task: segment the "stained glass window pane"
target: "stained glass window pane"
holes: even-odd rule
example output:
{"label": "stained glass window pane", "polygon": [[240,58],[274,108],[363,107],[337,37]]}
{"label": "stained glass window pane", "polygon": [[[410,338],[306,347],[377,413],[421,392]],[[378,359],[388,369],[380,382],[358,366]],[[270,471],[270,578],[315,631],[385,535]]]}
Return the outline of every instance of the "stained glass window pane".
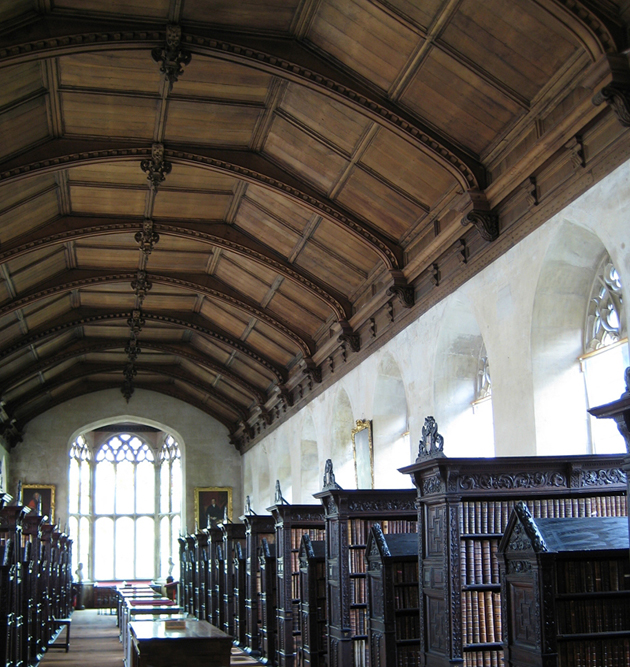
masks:
{"label": "stained glass window pane", "polygon": [[134,520],[130,517],[121,517],[116,520],[115,569],[116,579],[134,579]]}
{"label": "stained glass window pane", "polygon": [[95,479],[94,510],[95,514],[112,514],[114,511],[114,497],[115,479],[114,466],[111,462],[104,460],[97,464],[96,468]]}
{"label": "stained glass window pane", "polygon": [[112,519],[104,517],[95,520],[94,566],[94,578],[97,580],[111,580],[114,578],[113,557],[114,533],[114,524]]}
{"label": "stained glass window pane", "polygon": [[137,465],[136,472],[136,513],[154,514],[155,510],[155,468],[152,462],[145,460]]}
{"label": "stained glass window pane", "polygon": [[[124,459],[117,464],[115,485],[116,493],[116,512],[121,514],[125,513],[130,514],[134,512],[134,466],[132,462]],[[128,451],[126,447],[124,452]]]}

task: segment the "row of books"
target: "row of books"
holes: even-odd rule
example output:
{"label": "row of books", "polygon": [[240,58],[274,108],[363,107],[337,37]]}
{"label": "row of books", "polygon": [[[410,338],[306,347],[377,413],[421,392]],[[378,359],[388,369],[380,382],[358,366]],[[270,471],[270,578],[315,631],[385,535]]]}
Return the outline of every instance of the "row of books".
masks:
{"label": "row of books", "polygon": [[413,562],[398,563],[393,572],[393,576],[394,584],[417,582],[418,580],[418,561]]}
{"label": "row of books", "polygon": [[301,543],[302,535],[308,534],[312,542],[313,541],[323,541],[325,538],[325,529],[308,528],[291,528],[291,549],[294,550],[299,551]]}
{"label": "row of books", "polygon": [[[350,519],[348,522],[348,534],[351,545],[365,545],[371,528],[376,521],[361,519]],[[383,533],[387,534],[410,533],[417,533],[417,520],[401,520],[386,520],[378,522],[381,526]]]}
{"label": "row of books", "polygon": [[366,608],[358,608],[350,609],[350,624],[353,637],[354,636],[367,634],[367,612]]}
{"label": "row of books", "polygon": [[365,559],[365,549],[348,549],[350,572],[353,573],[366,573],[367,567]]}
{"label": "row of books", "polygon": [[462,617],[463,639],[464,645],[484,643],[502,642],[501,618],[501,608],[500,593],[491,591],[464,591],[462,597]]}
{"label": "row of books", "polygon": [[493,651],[476,651],[464,653],[464,667],[503,667],[504,663],[503,655],[503,651],[499,650]]}
{"label": "row of books", "polygon": [[402,640],[419,639],[420,633],[420,623],[419,614],[410,614],[410,615],[397,616],[395,623],[395,632],[396,640]]}
{"label": "row of books", "polygon": [[417,667],[420,663],[420,652],[419,647],[411,646],[398,646],[396,652],[396,667]]}
{"label": "row of books", "polygon": [[359,640],[354,640],[353,647],[354,663],[354,667],[368,667],[367,653],[368,645],[367,641],[364,639],[357,639]]}
{"label": "row of books", "polygon": [[[627,516],[626,499],[624,495],[619,495],[572,498],[528,499],[527,504],[534,518],[554,518],[604,516]],[[500,534],[504,532],[514,505],[514,500],[506,501],[463,501],[461,506],[460,525],[460,533],[465,534],[485,534],[489,533]]]}
{"label": "row of books", "polygon": [[630,631],[630,596],[622,598],[588,598],[576,600],[566,600],[558,602],[558,634],[594,633],[624,631]]}
{"label": "row of books", "polygon": [[292,551],[290,555],[291,556],[290,561],[291,570],[289,571],[292,573],[299,573],[300,564],[299,553]]}
{"label": "row of books", "polygon": [[558,643],[559,667],[628,667],[630,663],[630,639],[626,638],[613,639],[563,642]]}
{"label": "row of books", "polygon": [[366,582],[366,578],[352,578],[350,581],[351,603],[356,604],[361,604],[367,602]]}
{"label": "row of books", "polygon": [[588,560],[567,563],[562,561],[558,562],[557,581],[558,593],[617,591],[627,590],[630,586],[630,560],[625,560],[596,561]]}
{"label": "row of books", "polygon": [[497,555],[499,539],[467,539],[462,541],[460,552],[461,570],[464,585],[495,584],[499,584],[499,563]]}
{"label": "row of books", "polygon": [[400,586],[394,589],[394,600],[396,609],[400,609],[419,608],[419,590],[416,582],[416,585],[408,586]]}

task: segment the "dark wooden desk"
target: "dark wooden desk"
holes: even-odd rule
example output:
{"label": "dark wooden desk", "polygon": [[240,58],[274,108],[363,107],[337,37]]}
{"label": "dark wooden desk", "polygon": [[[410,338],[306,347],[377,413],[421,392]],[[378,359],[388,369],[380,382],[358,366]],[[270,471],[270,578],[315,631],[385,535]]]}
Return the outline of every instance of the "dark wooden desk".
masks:
{"label": "dark wooden desk", "polygon": [[132,652],[131,667],[229,667],[232,643],[232,637],[216,628],[206,621],[185,620],[185,628],[176,630],[165,629],[167,621],[141,622],[133,621],[129,623]]}

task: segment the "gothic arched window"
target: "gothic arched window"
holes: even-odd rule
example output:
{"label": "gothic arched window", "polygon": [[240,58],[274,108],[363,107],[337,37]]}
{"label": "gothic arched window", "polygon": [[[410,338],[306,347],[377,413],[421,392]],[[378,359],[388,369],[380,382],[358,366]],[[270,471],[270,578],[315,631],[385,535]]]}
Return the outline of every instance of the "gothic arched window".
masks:
{"label": "gothic arched window", "polygon": [[91,452],[84,436],[79,436],[70,449],[69,496],[70,532],[75,542],[75,567],[79,562],[88,567],[85,575],[96,580],[152,579],[158,576],[166,577],[174,568],[178,553],[177,538],[179,534],[182,486],[181,477],[181,454],[178,444],[170,435],[166,437],[158,454],[138,436],[127,433],[118,433]]}

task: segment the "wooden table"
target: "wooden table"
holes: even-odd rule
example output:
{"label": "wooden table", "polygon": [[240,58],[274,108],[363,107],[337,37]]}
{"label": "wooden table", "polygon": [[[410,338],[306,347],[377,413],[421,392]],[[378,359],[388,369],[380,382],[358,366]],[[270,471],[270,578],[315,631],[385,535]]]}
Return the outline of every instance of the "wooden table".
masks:
{"label": "wooden table", "polygon": [[229,667],[233,638],[206,621],[192,620],[185,620],[181,629],[167,629],[168,621],[141,622],[133,621],[129,622],[130,636],[132,643],[132,656],[131,667]]}

